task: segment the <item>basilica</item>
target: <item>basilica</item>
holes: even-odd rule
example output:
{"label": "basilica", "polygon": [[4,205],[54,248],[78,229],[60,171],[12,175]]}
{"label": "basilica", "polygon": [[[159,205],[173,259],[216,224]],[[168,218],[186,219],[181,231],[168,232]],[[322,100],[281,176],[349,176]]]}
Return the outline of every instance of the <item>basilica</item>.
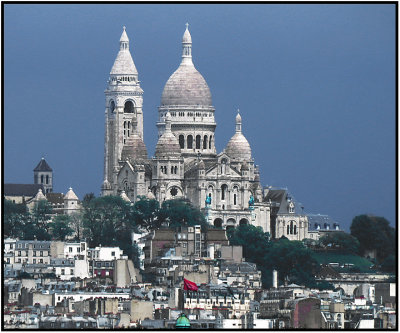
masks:
{"label": "basilica", "polygon": [[129,39],[124,26],[120,41],[119,51],[111,70],[105,94],[105,140],[104,179],[101,190],[102,195],[118,195],[134,203],[141,195],[161,201],[177,198],[186,198],[203,211],[209,223],[225,229],[242,224],[250,224],[261,227],[275,239],[284,236],[293,241],[311,237],[307,217],[286,189],[261,188],[259,170],[252,156],[251,147],[243,132],[242,124],[243,120],[238,109],[231,138],[222,152],[217,152],[215,146],[215,137],[216,125],[211,93],[206,81],[194,65],[192,55],[192,39],[187,24],[182,41],[182,57],[180,65],[167,81],[162,92],[157,121],[158,140],[153,157],[149,157],[143,138],[143,93],[136,68],[129,49]]}

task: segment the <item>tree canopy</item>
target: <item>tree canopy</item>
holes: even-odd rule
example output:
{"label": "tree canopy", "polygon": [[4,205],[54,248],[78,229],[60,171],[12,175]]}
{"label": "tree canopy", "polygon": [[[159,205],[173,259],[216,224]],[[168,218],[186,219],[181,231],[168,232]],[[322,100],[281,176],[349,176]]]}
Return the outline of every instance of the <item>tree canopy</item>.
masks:
{"label": "tree canopy", "polygon": [[359,215],[354,218],[350,227],[351,235],[358,239],[360,245],[359,250],[360,254],[364,254],[366,250],[377,250],[377,258],[380,262],[390,255],[395,253],[395,230],[385,218],[369,215]]}
{"label": "tree canopy", "polygon": [[262,281],[264,287],[272,287],[272,272],[275,268],[278,272],[278,276],[281,283],[287,278],[291,283],[303,284],[310,287],[317,287],[314,277],[314,273],[318,268],[317,262],[311,256],[312,252],[308,249],[299,241],[289,241],[287,238],[271,241],[268,233],[264,233],[261,227],[257,227],[250,225],[241,225],[228,231],[228,237],[231,245],[243,245],[243,254],[247,261],[256,263],[258,268],[262,273]]}
{"label": "tree canopy", "polygon": [[351,235],[344,232],[333,232],[328,234],[327,234],[320,238],[319,243],[326,247],[330,247],[335,250],[345,253],[358,253],[360,245],[358,239]]}

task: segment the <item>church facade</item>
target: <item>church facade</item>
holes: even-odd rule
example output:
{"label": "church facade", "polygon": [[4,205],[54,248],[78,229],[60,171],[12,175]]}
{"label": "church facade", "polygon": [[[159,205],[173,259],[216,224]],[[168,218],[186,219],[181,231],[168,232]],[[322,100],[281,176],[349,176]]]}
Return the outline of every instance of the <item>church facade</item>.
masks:
{"label": "church facade", "polygon": [[243,224],[250,224],[261,227],[274,238],[284,236],[292,240],[300,240],[308,237],[308,217],[300,212],[300,208],[285,189],[261,188],[259,170],[253,158],[250,145],[243,133],[241,116],[238,109],[232,137],[222,152],[217,152],[215,146],[215,133],[216,129],[215,114],[210,90],[204,78],[194,66],[192,55],[192,39],[187,25],[182,42],[182,59],[179,67],[167,80],[162,93],[157,122],[158,136],[154,157],[149,158],[146,146],[143,140],[143,93],[136,68],[129,49],[129,39],[124,27],[120,40],[120,48],[110,74],[105,95],[105,140],[104,179],[101,189],[102,195],[119,195],[133,203],[142,195],[162,201],[177,198],[186,198],[203,211],[209,223],[218,227],[228,228]]}

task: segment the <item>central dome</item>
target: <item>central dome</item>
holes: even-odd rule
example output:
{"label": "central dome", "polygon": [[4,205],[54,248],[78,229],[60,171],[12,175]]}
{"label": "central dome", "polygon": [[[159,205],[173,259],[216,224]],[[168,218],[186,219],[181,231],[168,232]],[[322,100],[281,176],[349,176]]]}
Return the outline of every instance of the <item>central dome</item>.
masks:
{"label": "central dome", "polygon": [[183,45],[182,61],[179,67],[170,77],[164,87],[161,99],[161,107],[168,106],[200,106],[211,107],[212,103],[211,92],[203,76],[198,72],[193,63],[191,53],[192,43],[189,31],[187,27],[183,37],[182,45]]}
{"label": "central dome", "polygon": [[186,64],[182,62],[178,69],[171,75],[166,84],[163,91],[161,101],[161,106],[184,105],[206,106],[211,107],[212,105],[211,92],[204,78],[196,69],[192,63]]}

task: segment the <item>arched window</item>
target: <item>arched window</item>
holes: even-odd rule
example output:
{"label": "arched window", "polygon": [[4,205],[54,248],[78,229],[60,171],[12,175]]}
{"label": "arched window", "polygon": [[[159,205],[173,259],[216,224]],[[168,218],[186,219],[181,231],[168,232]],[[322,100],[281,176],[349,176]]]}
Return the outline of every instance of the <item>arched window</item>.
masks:
{"label": "arched window", "polygon": [[200,149],[201,147],[201,139],[200,135],[197,135],[196,138],[196,149]]}
{"label": "arched window", "polygon": [[289,228],[290,230],[290,226],[288,224],[287,227],[287,233],[289,236],[289,231],[290,231]]}
{"label": "arched window", "polygon": [[295,236],[297,234],[297,230],[296,225],[294,225],[294,230],[293,228],[294,231]]}
{"label": "arched window", "polygon": [[209,142],[209,149],[211,149],[212,141],[212,135],[210,135]]}
{"label": "arched window", "polygon": [[49,177],[50,176],[46,175],[46,184],[49,184]]}
{"label": "arched window", "polygon": [[188,149],[192,149],[193,147],[193,139],[192,135],[189,135],[187,138],[187,147]]}
{"label": "arched window", "polygon": [[225,184],[221,186],[221,200],[225,200],[225,198],[227,190],[227,184],[226,186]]}
{"label": "arched window", "polygon": [[174,173],[177,174],[177,166],[175,166],[174,169]]}
{"label": "arched window", "polygon": [[44,175],[41,175],[41,182],[43,185],[44,181]]}
{"label": "arched window", "polygon": [[234,193],[234,205],[238,204],[237,203],[237,195],[238,194]]}
{"label": "arched window", "polygon": [[110,104],[110,110],[113,114],[115,110],[115,105],[114,101],[111,101]]}
{"label": "arched window", "polygon": [[171,174],[174,174],[174,166],[171,166]]}
{"label": "arched window", "polygon": [[184,140],[185,142],[184,137],[184,135],[179,135],[179,140],[180,148],[183,149],[184,149]]}
{"label": "arched window", "polygon": [[127,101],[125,104],[124,109],[124,113],[134,113],[135,110],[134,105],[132,101]]}
{"label": "arched window", "polygon": [[203,149],[207,149],[207,135],[204,136],[203,145]]}
{"label": "arched window", "polygon": [[214,226],[217,228],[222,228],[222,222],[223,222],[221,218],[216,218],[214,221]]}
{"label": "arched window", "polygon": [[244,218],[243,218],[239,221],[239,225],[244,225],[248,224],[248,220]]}

